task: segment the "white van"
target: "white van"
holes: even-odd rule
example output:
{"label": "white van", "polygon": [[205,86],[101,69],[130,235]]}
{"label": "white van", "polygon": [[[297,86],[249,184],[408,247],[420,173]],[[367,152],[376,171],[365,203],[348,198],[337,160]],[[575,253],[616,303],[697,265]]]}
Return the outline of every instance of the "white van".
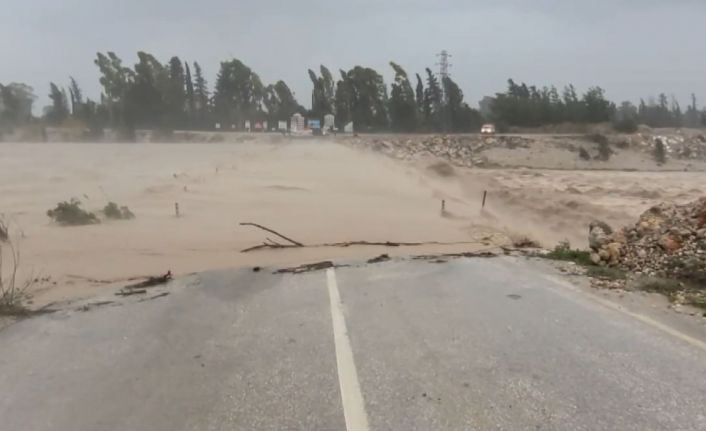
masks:
{"label": "white van", "polygon": [[494,125],[495,124],[486,124],[481,127],[481,129],[480,133],[483,135],[493,135],[496,133],[496,129]]}

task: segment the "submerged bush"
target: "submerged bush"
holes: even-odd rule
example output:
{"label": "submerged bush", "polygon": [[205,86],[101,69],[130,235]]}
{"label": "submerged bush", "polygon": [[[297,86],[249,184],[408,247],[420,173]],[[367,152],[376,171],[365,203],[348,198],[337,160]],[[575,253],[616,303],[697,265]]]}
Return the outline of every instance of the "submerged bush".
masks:
{"label": "submerged bush", "polygon": [[134,214],[127,206],[118,206],[115,202],[110,202],[104,207],[103,211],[104,215],[109,219],[115,219],[124,220],[136,218]]}
{"label": "submerged bush", "polygon": [[80,207],[82,203],[77,199],[73,198],[68,202],[59,202],[55,208],[47,211],[47,215],[58,224],[66,226],[86,225],[99,223],[99,221],[95,214],[84,210]]}

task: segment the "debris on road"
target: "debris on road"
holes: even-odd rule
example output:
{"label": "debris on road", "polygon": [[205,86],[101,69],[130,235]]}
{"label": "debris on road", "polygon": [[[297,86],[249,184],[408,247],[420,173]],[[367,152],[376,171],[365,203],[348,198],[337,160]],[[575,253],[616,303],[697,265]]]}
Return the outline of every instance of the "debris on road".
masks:
{"label": "debris on road", "polygon": [[390,260],[390,258],[388,254],[381,254],[381,255],[374,258],[368,260],[367,263],[371,264],[376,263],[385,262]]}
{"label": "debris on road", "polygon": [[167,273],[161,276],[150,277],[146,280],[142,282],[129,285],[124,287],[124,289],[133,289],[146,288],[164,284],[172,280],[172,274],[170,270]]}
{"label": "debris on road", "polygon": [[395,247],[401,247],[405,246],[410,247],[428,245],[458,245],[477,244],[477,241],[443,242],[436,241],[416,242],[375,241],[360,240],[306,245],[300,242],[291,239],[267,227],[253,223],[239,223],[243,226],[253,226],[271,233],[289,242],[289,244],[281,244],[269,238],[262,244],[241,250],[241,253],[246,253],[258,250],[267,249],[299,248],[328,247],[336,247],[345,248],[353,246],[372,246]]}
{"label": "debris on road", "polygon": [[128,290],[122,289],[114,295],[119,296],[129,296],[141,294],[144,294],[148,291],[145,289],[132,289]]}
{"label": "debris on road", "polygon": [[266,240],[263,244],[245,249],[240,252],[244,253],[260,249],[271,248],[289,248],[304,247],[304,244],[287,237],[274,230],[264,226],[254,223],[248,222],[244,222],[239,224],[242,226],[250,226],[255,227],[270,233],[277,236],[282,239],[288,242],[290,244],[282,244],[275,241],[267,237]]}
{"label": "debris on road", "polygon": [[160,285],[165,284],[172,280],[172,274],[170,270],[167,273],[161,276],[155,276],[149,277],[145,280],[141,282],[125,286],[118,292],[117,291],[116,295],[121,296],[129,296],[138,294],[142,294],[146,293],[148,288]]}
{"label": "debris on road", "polygon": [[95,308],[101,307],[109,305],[114,305],[116,301],[99,301],[97,302],[93,302],[85,304],[75,309],[75,311],[84,312],[90,311],[91,310]]}
{"label": "debris on road", "polygon": [[275,274],[281,274],[285,273],[298,274],[306,272],[316,271],[335,267],[334,263],[330,261],[324,261],[313,263],[300,265],[296,267],[284,268],[275,271]]}
{"label": "debris on road", "polygon": [[489,251],[480,251],[476,252],[472,252],[450,253],[442,254],[420,255],[411,257],[414,260],[426,260],[431,261],[435,263],[440,259],[445,258],[488,258],[497,257],[497,253]]}
{"label": "debris on road", "polygon": [[168,296],[169,294],[170,296],[170,292],[163,292],[153,296],[141,299],[137,302],[143,302],[152,300]]}

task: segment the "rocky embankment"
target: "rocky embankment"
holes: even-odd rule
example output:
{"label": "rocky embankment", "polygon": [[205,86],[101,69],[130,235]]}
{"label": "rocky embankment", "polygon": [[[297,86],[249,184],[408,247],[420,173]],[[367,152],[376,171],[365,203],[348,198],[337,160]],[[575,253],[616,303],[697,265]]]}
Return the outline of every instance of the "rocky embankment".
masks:
{"label": "rocky embankment", "polygon": [[397,159],[406,160],[412,160],[427,157],[441,158],[454,165],[466,167],[483,166],[487,164],[487,159],[482,154],[485,150],[496,147],[517,148],[528,148],[534,139],[517,136],[509,136],[487,137],[467,135],[414,135],[397,137],[378,137],[374,136],[354,137],[348,139],[344,142],[355,147],[369,149]]}
{"label": "rocky embankment", "polygon": [[491,155],[491,150],[509,150],[522,149],[526,157],[521,160],[538,159],[550,160],[560,153],[564,153],[563,158],[574,160],[588,168],[592,162],[597,169],[613,155],[626,152],[652,160],[656,148],[661,142],[666,160],[693,161],[706,161],[706,136],[697,133],[666,135],[637,133],[629,135],[620,134],[562,135],[500,135],[492,136],[470,135],[367,135],[344,137],[341,142],[354,147],[369,149],[397,159],[412,160],[427,158],[440,158],[455,166],[468,167],[498,167],[507,165],[522,164],[522,161],[511,161],[507,153],[498,153]]}
{"label": "rocky embankment", "polygon": [[598,221],[591,223],[589,233],[589,244],[592,250],[591,259],[595,264],[617,267],[638,275],[663,277],[686,281],[706,288],[706,197],[684,205],[665,203],[652,207],[641,215],[636,224],[614,231],[605,223]]}

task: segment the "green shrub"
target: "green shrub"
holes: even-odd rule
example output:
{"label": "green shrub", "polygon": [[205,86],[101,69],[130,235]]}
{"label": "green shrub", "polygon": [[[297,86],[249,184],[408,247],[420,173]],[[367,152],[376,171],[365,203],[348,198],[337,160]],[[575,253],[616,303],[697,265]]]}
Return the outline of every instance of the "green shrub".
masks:
{"label": "green shrub", "polygon": [[588,140],[597,144],[608,144],[608,139],[605,135],[597,133],[593,134],[592,134],[585,136]]}
{"label": "green shrub", "polygon": [[119,207],[116,203],[110,202],[104,207],[103,212],[107,219],[111,219],[126,220],[135,218],[134,214],[127,206],[123,206]]}
{"label": "green shrub", "polygon": [[616,120],[613,124],[613,128],[617,131],[623,133],[634,133],[638,130],[638,126],[637,121],[633,118],[627,117],[620,120]]}
{"label": "green shrub", "polygon": [[613,151],[610,147],[607,141],[603,142],[598,143],[598,154],[597,158],[602,161],[608,161],[613,153]]}
{"label": "green shrub", "polygon": [[559,246],[542,257],[553,260],[565,261],[569,261],[574,262],[580,265],[587,266],[592,266],[594,265],[590,258],[590,252],[581,250],[573,250],[569,248]]}
{"label": "green shrub", "polygon": [[660,165],[665,163],[666,161],[666,150],[664,145],[661,139],[656,139],[653,154],[655,161]]}
{"label": "green shrub", "polygon": [[86,211],[81,208],[81,202],[77,199],[73,198],[68,202],[61,202],[57,204],[56,208],[47,211],[47,215],[58,224],[66,226],[85,225],[100,223],[95,214]]}
{"label": "green shrub", "polygon": [[581,147],[579,150],[579,157],[583,160],[590,160],[591,158],[590,154],[588,152],[585,148]]}
{"label": "green shrub", "polygon": [[664,295],[672,302],[677,302],[701,308],[706,310],[706,289],[704,284],[697,284],[686,282],[671,278],[651,277],[644,276],[636,281],[635,288],[639,290],[656,293]]}
{"label": "green shrub", "polygon": [[596,278],[614,280],[625,280],[627,277],[626,273],[616,268],[597,266],[592,266],[588,268],[587,273],[588,276]]}
{"label": "green shrub", "polygon": [[637,289],[645,291],[665,294],[669,296],[683,289],[682,284],[676,280],[657,277],[643,277],[637,280],[636,287]]}

